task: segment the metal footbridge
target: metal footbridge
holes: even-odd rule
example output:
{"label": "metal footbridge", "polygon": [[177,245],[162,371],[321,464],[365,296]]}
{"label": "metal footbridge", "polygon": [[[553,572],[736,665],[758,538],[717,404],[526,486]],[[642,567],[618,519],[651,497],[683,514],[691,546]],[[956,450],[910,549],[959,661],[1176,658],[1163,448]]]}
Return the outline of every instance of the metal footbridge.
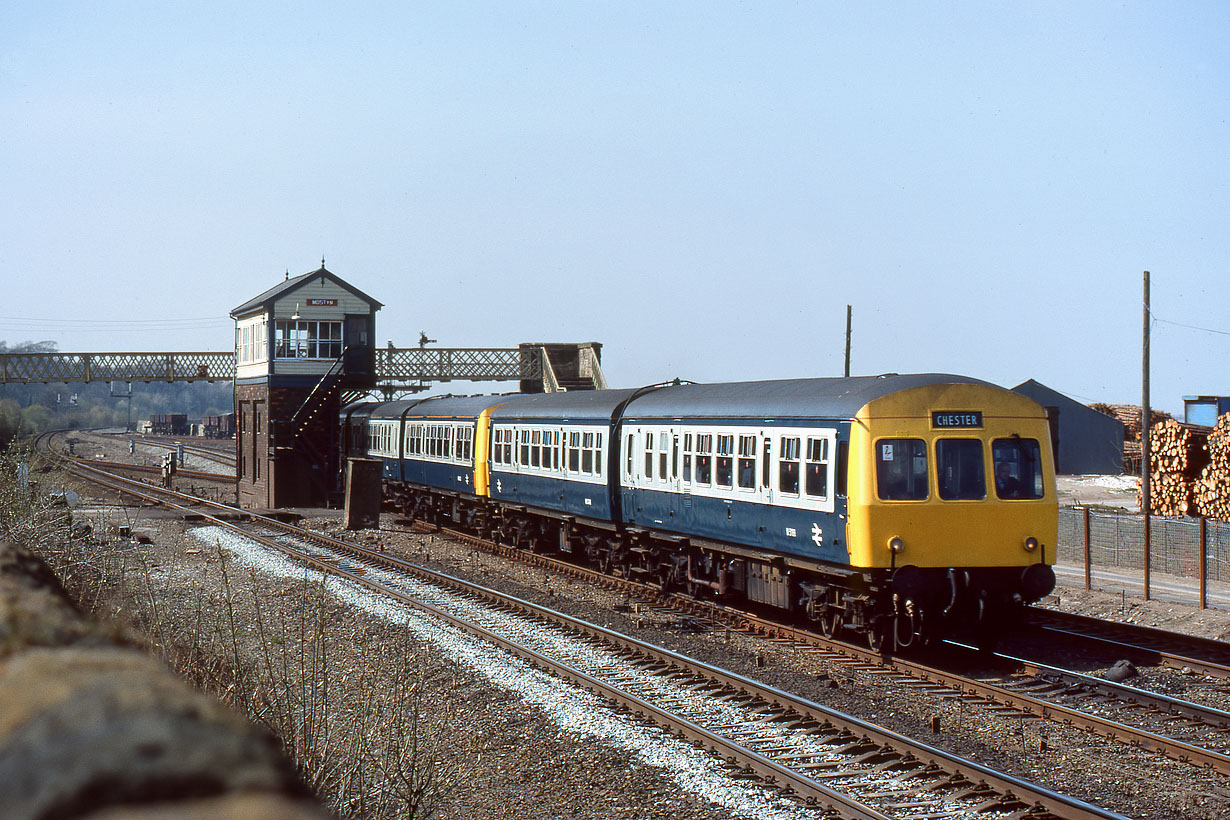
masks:
{"label": "metal footbridge", "polygon": [[[606,388],[596,343],[560,344],[527,343],[514,348],[375,348],[375,389],[388,395],[426,390],[435,382],[464,381],[520,381],[524,390],[551,392],[566,390]],[[233,352],[31,353],[0,353],[0,383],[181,382],[214,382],[234,380],[237,362]]]}

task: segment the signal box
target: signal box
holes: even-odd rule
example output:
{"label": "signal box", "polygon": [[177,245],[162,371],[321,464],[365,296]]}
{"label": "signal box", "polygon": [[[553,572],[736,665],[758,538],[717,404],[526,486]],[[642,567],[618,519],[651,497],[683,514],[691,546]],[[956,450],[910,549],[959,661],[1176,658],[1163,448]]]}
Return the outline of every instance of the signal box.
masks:
{"label": "signal box", "polygon": [[375,314],[383,305],[326,270],[323,259],[321,269],[282,282],[230,312],[236,323],[235,396],[238,501],[242,507],[265,508],[326,505],[337,470],[336,421],[343,394],[375,387]]}

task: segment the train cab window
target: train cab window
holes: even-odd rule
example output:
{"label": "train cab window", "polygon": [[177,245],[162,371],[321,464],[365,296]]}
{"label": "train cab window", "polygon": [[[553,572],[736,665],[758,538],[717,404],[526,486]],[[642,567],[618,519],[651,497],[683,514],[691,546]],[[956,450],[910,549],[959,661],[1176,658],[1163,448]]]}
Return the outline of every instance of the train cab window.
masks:
{"label": "train cab window", "polygon": [[715,466],[715,481],[716,485],[729,488],[733,483],[733,435],[717,435],[717,456]]}
{"label": "train cab window", "polygon": [[796,437],[781,437],[780,442],[778,488],[780,492],[795,495],[799,495],[800,453],[800,439]]}
{"label": "train cab window", "polygon": [[739,439],[738,478],[738,486],[742,489],[754,489],[756,485],[755,463],[756,449],[756,437],[740,435]]}
{"label": "train cab window", "polygon": [[807,445],[804,489],[807,496],[818,498],[828,498],[828,490],[829,440],[825,438],[807,438]]}
{"label": "train cab window", "polygon": [[941,439],[936,442],[936,452],[938,491],[940,498],[946,500],[980,500],[986,497],[983,450],[982,441],[975,439]]}
{"label": "train cab window", "polygon": [[928,472],[926,443],[920,439],[881,439],[876,444],[876,464],[878,497],[883,500],[925,500],[928,496]]}
{"label": "train cab window", "polygon": [[1044,495],[1041,449],[1037,440],[1014,437],[993,440],[992,448],[996,493],[1000,499],[1041,499]]}

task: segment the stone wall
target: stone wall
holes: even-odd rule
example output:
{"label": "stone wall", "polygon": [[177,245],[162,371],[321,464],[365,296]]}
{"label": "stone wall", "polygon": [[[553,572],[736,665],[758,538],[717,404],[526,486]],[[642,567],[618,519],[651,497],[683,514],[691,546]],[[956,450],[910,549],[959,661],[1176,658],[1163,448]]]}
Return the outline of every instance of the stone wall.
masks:
{"label": "stone wall", "polygon": [[212,698],[189,687],[157,661],[136,648],[122,644],[107,628],[82,617],[64,594],[58,581],[41,560],[13,544],[0,543],[0,815],[8,820],[27,818],[154,818],[323,820],[329,816],[305,791],[274,739]]}

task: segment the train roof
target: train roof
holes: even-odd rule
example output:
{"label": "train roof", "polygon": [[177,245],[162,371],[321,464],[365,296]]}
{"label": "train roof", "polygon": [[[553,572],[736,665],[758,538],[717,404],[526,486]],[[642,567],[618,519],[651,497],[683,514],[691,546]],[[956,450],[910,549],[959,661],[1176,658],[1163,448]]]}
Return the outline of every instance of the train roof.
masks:
{"label": "train roof", "polygon": [[490,407],[521,398],[518,394],[497,395],[461,396],[443,396],[404,400],[384,403],[376,405],[371,412],[370,418],[377,419],[401,418],[404,416],[412,418],[473,418]]}
{"label": "train roof", "polygon": [[866,404],[878,398],[915,387],[944,384],[971,384],[1003,389],[979,379],[950,374],[888,374],[877,376],[666,385],[639,388],[564,392],[544,394],[512,394],[458,397],[448,396],[405,400],[372,405],[371,418],[431,417],[438,418],[472,418],[491,407],[493,421],[609,422],[622,404],[627,404],[622,416],[626,421],[680,418],[750,420],[777,419],[853,418]]}
{"label": "train roof", "polygon": [[637,393],[637,389],[608,389],[521,395],[492,411],[492,419],[504,422],[522,420],[530,421],[541,420],[571,422],[610,422],[613,414],[619,405]]}
{"label": "train roof", "polygon": [[802,379],[669,386],[648,393],[632,402],[624,414],[626,420],[678,418],[773,419],[853,418],[867,403],[880,397],[916,387],[939,384],[973,384],[993,386],[984,381],[950,374],[888,374],[880,376]]}

